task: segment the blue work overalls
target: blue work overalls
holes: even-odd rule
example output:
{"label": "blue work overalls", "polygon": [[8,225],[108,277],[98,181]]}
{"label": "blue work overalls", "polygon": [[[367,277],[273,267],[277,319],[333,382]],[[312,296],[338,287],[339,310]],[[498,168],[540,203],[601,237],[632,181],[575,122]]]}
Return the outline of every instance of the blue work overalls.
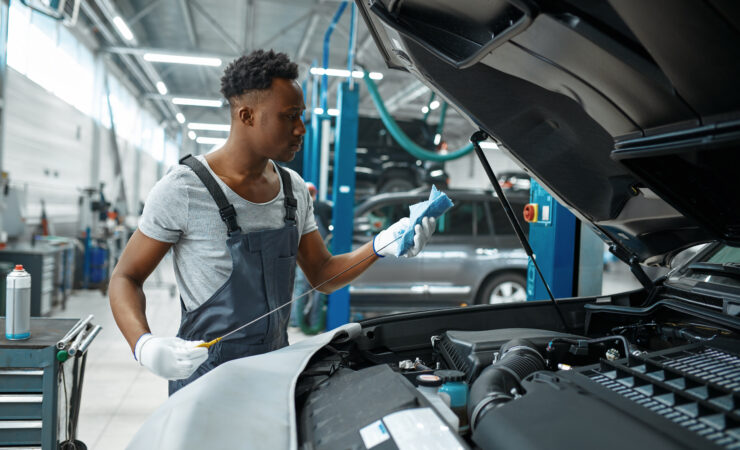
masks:
{"label": "blue work overalls", "polygon": [[[227,200],[222,190],[205,166],[189,154],[179,162],[191,168],[205,185],[218,206],[221,217],[227,226],[227,244],[233,264],[232,273],[225,283],[204,303],[190,311],[186,311],[181,298],[182,320],[177,336],[183,339],[211,341],[290,301],[294,284],[298,236],[296,221],[297,202],[293,194],[290,174],[286,170],[276,165],[283,184],[285,213],[285,226],[277,229],[243,233],[237,223],[235,209]],[[286,307],[229,336],[210,348],[208,358],[188,379],[169,381],[170,395],[222,363],[238,358],[265,353],[288,345],[287,331],[290,309]]]}

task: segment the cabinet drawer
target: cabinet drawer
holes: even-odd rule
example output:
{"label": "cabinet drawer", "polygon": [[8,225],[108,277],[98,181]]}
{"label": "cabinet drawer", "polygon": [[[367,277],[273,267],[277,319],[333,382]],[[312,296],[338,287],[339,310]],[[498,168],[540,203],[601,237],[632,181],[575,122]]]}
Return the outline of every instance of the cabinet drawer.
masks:
{"label": "cabinet drawer", "polygon": [[43,398],[41,394],[0,394],[0,420],[41,420],[42,416],[42,400]]}
{"label": "cabinet drawer", "polygon": [[0,393],[41,393],[43,390],[43,370],[35,369],[0,369]]}
{"label": "cabinet drawer", "polygon": [[36,421],[18,420],[10,421],[0,420],[0,442],[4,446],[26,446],[33,445],[40,446],[41,442],[42,428],[42,421]]}

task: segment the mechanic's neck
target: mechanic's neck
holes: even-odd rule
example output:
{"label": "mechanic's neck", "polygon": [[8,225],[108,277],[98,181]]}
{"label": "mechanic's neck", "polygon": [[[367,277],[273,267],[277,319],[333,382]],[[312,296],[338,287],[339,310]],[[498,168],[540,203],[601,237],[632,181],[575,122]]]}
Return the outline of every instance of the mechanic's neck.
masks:
{"label": "mechanic's neck", "polygon": [[[265,172],[274,170],[268,158],[264,157],[258,152],[254,151],[255,148],[248,136],[231,133],[221,149],[213,153],[213,162],[218,166],[221,171],[220,175],[225,175],[231,178],[240,178],[244,180],[259,179],[267,174]],[[210,165],[211,159],[208,160]]]}

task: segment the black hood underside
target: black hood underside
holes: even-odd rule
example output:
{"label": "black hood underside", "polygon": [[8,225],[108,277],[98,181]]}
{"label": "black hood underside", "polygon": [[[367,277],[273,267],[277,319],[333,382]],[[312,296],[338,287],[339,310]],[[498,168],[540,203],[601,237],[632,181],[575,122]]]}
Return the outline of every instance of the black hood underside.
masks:
{"label": "black hood underside", "polygon": [[501,143],[527,171],[582,220],[589,222],[604,240],[621,248],[623,254],[647,263],[661,264],[674,252],[700,242],[717,239],[740,246],[740,212],[735,211],[740,189],[736,174],[740,161],[740,5],[731,0],[581,1],[504,1],[459,0],[453,5],[440,0],[373,1],[357,2],[389,65],[413,72]]}

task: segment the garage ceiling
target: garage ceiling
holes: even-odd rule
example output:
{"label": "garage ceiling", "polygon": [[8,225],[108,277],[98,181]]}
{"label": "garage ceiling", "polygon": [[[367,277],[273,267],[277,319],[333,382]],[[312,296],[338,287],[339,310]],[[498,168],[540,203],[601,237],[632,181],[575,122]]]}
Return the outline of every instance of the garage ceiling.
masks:
{"label": "garage ceiling", "polygon": [[[182,112],[188,122],[228,123],[228,109],[172,105],[171,97],[219,99],[220,78],[226,64],[235,57],[262,48],[285,52],[299,64],[303,81],[312,62],[321,63],[324,35],[334,15],[342,2],[337,0],[82,0],[82,18],[80,26],[89,27],[103,52],[109,55],[139,91],[140,97],[150,102],[162,118],[179,127],[175,121],[176,112]],[[382,72],[384,77],[378,84],[381,94],[393,116],[404,118],[420,118],[431,93],[408,73],[388,69],[362,20],[358,16],[357,49],[356,63],[368,70]],[[347,7],[331,37],[329,68],[346,68],[352,8]],[[144,61],[145,52],[174,53],[192,56],[210,56],[222,58],[223,64],[219,67],[212,67]],[[466,141],[473,127],[451,108],[445,125],[445,138],[453,146]],[[364,86],[361,92],[360,115],[377,116],[377,112]],[[113,20],[116,15],[121,16],[133,32],[134,40],[126,41],[116,29]],[[336,103],[336,87],[342,79],[330,76],[329,108]],[[163,81],[168,89],[167,95],[160,95],[155,86],[157,80]],[[430,115],[430,122],[437,122],[438,109]],[[226,133],[210,132],[215,137]]]}

